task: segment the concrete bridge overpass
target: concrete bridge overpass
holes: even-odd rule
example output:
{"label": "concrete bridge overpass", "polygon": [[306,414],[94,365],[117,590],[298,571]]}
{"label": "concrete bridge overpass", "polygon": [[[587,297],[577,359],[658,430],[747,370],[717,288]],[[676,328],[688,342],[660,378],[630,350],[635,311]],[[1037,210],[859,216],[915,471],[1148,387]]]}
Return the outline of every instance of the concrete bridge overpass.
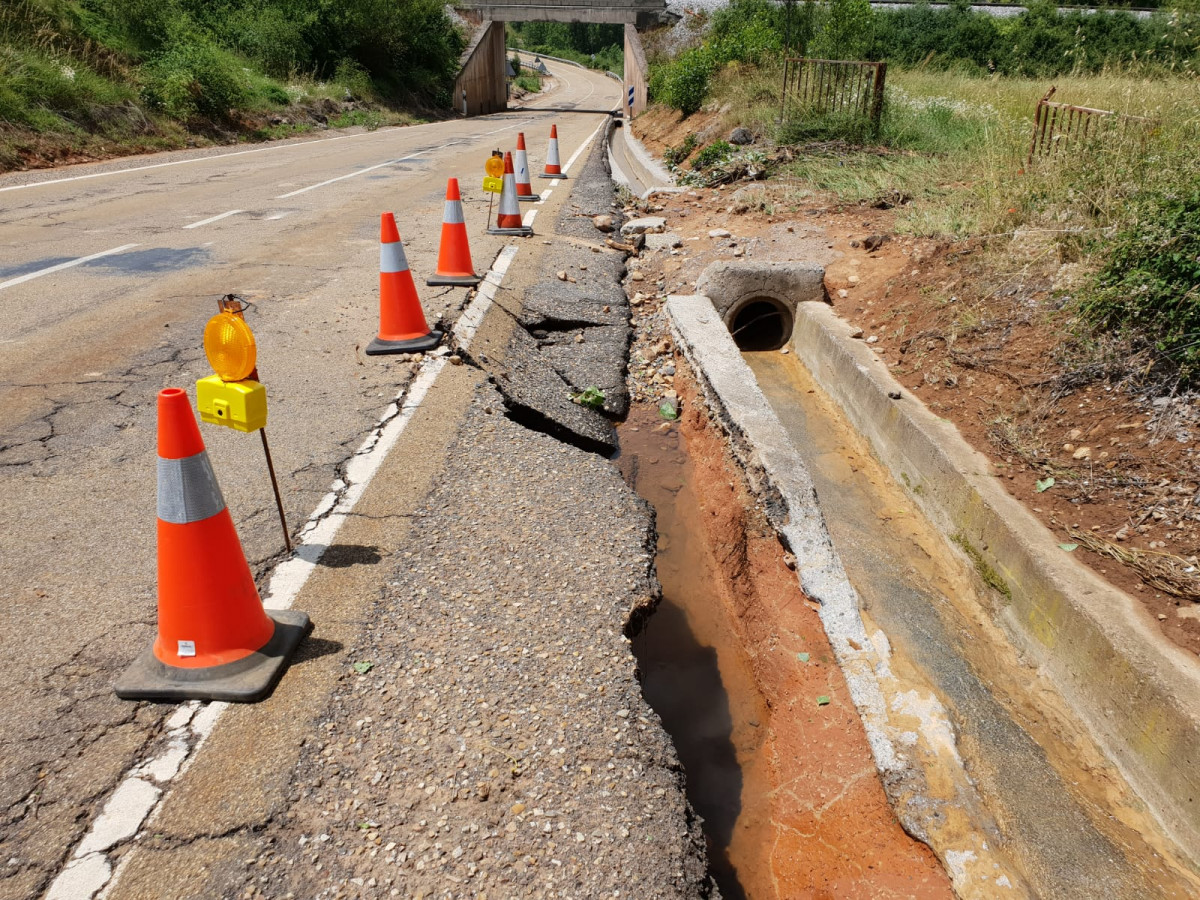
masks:
{"label": "concrete bridge overpass", "polygon": [[673,15],[667,12],[667,0],[612,0],[603,4],[584,0],[467,0],[458,6],[459,11],[478,23],[472,40],[462,57],[454,91],[456,108],[466,116],[482,115],[504,110],[507,106],[507,89],[505,73],[506,55],[504,23],[529,21],[574,22],[624,25],[624,110],[627,115],[639,113],[646,105],[646,59],[637,30],[669,22]]}

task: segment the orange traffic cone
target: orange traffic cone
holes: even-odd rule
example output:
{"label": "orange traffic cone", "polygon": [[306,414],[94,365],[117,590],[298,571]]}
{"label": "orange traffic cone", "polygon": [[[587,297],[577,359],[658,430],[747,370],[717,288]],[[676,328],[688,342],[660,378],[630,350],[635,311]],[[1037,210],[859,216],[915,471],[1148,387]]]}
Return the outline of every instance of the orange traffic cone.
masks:
{"label": "orange traffic cone", "polygon": [[504,161],[505,165],[496,227],[486,229],[489,234],[528,236],[533,234],[533,228],[522,225],[522,219],[516,195],[512,154],[506,151]]}
{"label": "orange traffic cone", "polygon": [[290,610],[264,610],[234,526],[209,461],[188,396],[181,388],[166,388],[158,394],[158,638],[132,665],[116,685],[116,694],[123,699],[200,699],[251,702],[267,696],[280,678],[287,661],[311,625],[307,614]]}
{"label": "orange traffic cone", "polygon": [[427,279],[427,286],[445,285],[475,286],[481,281],[482,277],[474,273],[469,247],[458,181],[456,178],[449,178],[447,186],[437,268],[435,274]]}
{"label": "orange traffic cone", "polygon": [[535,201],[540,200],[540,196],[532,192],[524,134],[518,132],[517,141],[517,146],[514,156],[514,170],[517,200],[522,201]]}
{"label": "orange traffic cone", "polygon": [[562,179],[568,178],[562,171],[560,163],[557,132],[556,124],[552,124],[551,128],[547,158],[544,171],[539,177],[545,178]]}
{"label": "orange traffic cone", "polygon": [[376,355],[421,352],[436,348],[443,334],[429,328],[422,310],[393,214],[384,212],[381,217],[380,294],[380,326],[378,335],[364,351],[369,355]]}

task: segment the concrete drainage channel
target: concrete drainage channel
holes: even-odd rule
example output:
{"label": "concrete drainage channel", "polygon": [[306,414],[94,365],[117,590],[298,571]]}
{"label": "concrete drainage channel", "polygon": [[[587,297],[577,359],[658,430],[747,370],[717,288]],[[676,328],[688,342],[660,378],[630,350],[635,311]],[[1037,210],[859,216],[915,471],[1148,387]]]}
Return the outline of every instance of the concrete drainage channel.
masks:
{"label": "concrete drainage channel", "polygon": [[[914,500],[872,455],[880,454],[842,420],[838,404],[854,403],[848,392],[822,399],[831,379],[871,374],[867,358],[835,366],[824,299],[821,268],[803,265],[718,263],[705,272],[693,297],[671,297],[664,308],[677,345],[684,413],[680,426],[633,418],[621,429],[622,469],[630,483],[658,509],[663,606],[635,638],[645,694],[679,744],[693,806],[706,818],[714,874],[725,896],[784,897],[829,889],[829,896],[892,896],[888,873],[926,880],[903,896],[991,897],[1188,897],[1200,894],[1200,880],[1178,847],[1188,847],[1187,796],[1152,813],[1121,775],[1135,767],[1081,719],[1078,693],[1024,644],[1005,607],[938,530],[911,512]],[[850,831],[830,797],[877,778],[845,765],[859,750],[881,777],[884,816],[869,826],[871,800],[858,797]],[[910,478],[933,492],[930,474],[905,459]],[[814,383],[798,356],[816,360],[822,376]],[[813,663],[826,663],[821,689],[812,688]],[[825,857],[804,842],[813,835],[834,852]],[[1195,768],[1173,774],[1186,792]],[[828,718],[841,702],[854,722]],[[1178,719],[1187,702],[1162,712]],[[942,867],[928,865],[931,848]],[[895,414],[879,408],[884,425]]]}

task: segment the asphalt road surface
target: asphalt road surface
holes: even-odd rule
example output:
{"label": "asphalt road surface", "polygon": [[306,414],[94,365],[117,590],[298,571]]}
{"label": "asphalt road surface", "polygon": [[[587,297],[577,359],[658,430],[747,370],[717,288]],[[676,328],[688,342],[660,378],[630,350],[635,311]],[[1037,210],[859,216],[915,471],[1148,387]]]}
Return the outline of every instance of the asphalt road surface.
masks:
{"label": "asphalt road surface", "polygon": [[[526,133],[532,172],[540,172],[551,122],[557,123],[564,164],[591,137],[620,96],[620,84],[599,74],[548,61],[558,89],[524,109],[475,119],[373,131],[346,131],[288,142],[158,155],[0,178],[0,488],[4,498],[0,546],[0,898],[33,897],[47,888],[137,754],[159,735],[171,706],[117,701],[111,683],[153,638],[155,619],[155,395],[164,386],[188,387],[210,372],[201,347],[202,328],[222,294],[239,293],[254,304],[246,316],[258,339],[260,376],[270,394],[270,440],[293,536],[337,483],[347,462],[410,378],[415,365],[361,353],[376,332],[379,213],[395,212],[428,320],[454,322],[467,297],[464,289],[423,287],[435,265],[446,178],[460,178],[476,272],[486,271],[505,241],[484,234],[489,198],[480,190],[484,160],[493,148],[513,149],[518,131]],[[205,426],[203,435],[248,558],[260,581],[283,556],[282,538],[258,437]]]}

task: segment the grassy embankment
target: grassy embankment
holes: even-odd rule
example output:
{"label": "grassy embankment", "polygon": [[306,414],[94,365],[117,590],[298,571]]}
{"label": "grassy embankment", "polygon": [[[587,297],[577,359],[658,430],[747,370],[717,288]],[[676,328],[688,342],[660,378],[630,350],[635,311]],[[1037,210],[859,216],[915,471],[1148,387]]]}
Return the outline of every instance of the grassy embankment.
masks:
{"label": "grassy embankment", "polygon": [[[767,139],[766,158],[787,147],[772,166],[774,184],[764,203],[797,205],[823,191],[848,204],[881,197],[908,198],[897,214],[898,231],[982,244],[1000,271],[1078,263],[1085,276],[1057,313],[1080,342],[1073,352],[1096,356],[1125,357],[1110,347],[1144,349],[1156,360],[1154,377],[1172,388],[1196,381],[1200,368],[1200,143],[1199,16],[1176,15],[1170,58],[1162,51],[1165,22],[1156,21],[1133,33],[1125,16],[1114,20],[1120,39],[1109,39],[1110,56],[1035,54],[1008,58],[994,75],[963,52],[952,52],[979,23],[972,15],[955,13],[963,30],[943,29],[947,52],[928,51],[918,65],[890,67],[883,118],[877,130],[864,123],[797,110],[780,126],[781,63],[767,51],[780,36],[756,0],[738,0],[745,7],[734,22],[720,15],[690,49],[652,63],[652,94],[678,109],[706,109],[709,140],[678,148],[680,169],[702,183],[709,175],[692,167],[698,157],[715,173],[740,151],[719,142],[733,126],[744,125]],[[1054,100],[1149,118],[1026,165],[1036,102],[1052,83],[1058,87]],[[902,34],[895,21],[883,25],[857,5],[859,42],[822,33],[830,21],[810,23],[810,52],[857,46],[850,58],[873,56],[874,33]],[[917,55],[913,47],[898,39],[893,45],[902,61]],[[1105,36],[1092,25],[1093,45]],[[761,145],[739,154],[765,153]]]}
{"label": "grassy embankment", "polygon": [[281,0],[8,0],[0,5],[0,171],[208,143],[279,138],[319,128],[406,122],[446,106],[463,39],[437,0],[346,0],[337,4]]}

